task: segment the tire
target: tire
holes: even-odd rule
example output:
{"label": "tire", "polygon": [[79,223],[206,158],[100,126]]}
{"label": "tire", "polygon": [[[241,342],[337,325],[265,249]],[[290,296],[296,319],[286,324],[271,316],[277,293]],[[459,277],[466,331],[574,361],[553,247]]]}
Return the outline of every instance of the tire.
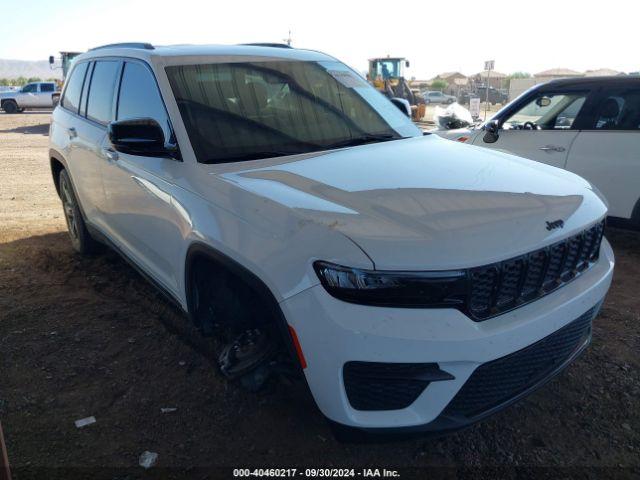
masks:
{"label": "tire", "polygon": [[83,255],[94,253],[99,250],[99,244],[90,235],[86,227],[83,216],[74,192],[70,178],[65,169],[62,169],[59,175],[59,191],[63,207],[63,211],[67,225],[72,247],[79,253]]}
{"label": "tire", "polygon": [[13,100],[6,100],[2,105],[3,110],[8,114],[14,114],[18,112],[18,108],[17,103]]}

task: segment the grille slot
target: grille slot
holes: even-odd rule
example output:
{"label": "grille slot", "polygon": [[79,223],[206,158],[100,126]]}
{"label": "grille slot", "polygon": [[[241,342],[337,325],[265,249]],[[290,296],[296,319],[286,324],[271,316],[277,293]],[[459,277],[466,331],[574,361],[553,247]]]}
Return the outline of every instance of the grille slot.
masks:
{"label": "grille slot", "polygon": [[467,307],[468,312],[474,320],[481,321],[500,314],[541,297],[555,290],[570,281],[585,270],[597,260],[604,228],[603,221],[580,233],[546,248],[535,251],[527,255],[486,266],[476,268],[469,270],[469,297]]}
{"label": "grille slot", "polygon": [[592,319],[600,308],[600,303],[568,325],[539,341],[521,350],[478,367],[443,412],[449,415],[473,418],[519,395],[548,377],[572,356],[590,333]]}

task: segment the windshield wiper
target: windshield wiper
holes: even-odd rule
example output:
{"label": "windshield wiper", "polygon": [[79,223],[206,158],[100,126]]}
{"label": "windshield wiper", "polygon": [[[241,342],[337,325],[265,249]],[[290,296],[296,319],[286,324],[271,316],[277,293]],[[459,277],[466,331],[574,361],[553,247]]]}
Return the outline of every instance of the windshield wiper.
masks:
{"label": "windshield wiper", "polygon": [[405,138],[405,137],[395,135],[391,134],[368,134],[344,140],[331,144],[324,146],[324,148],[329,149],[361,145],[400,139]]}

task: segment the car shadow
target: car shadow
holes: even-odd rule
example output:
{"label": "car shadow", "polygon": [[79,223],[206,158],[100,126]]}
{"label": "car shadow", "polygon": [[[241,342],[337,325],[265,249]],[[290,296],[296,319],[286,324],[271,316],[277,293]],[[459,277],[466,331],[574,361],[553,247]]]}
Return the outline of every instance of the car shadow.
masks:
{"label": "car shadow", "polygon": [[53,109],[36,109],[34,110],[23,110],[25,111],[19,113],[9,114],[3,111],[0,111],[1,116],[2,115],[13,115],[11,116],[20,115],[34,115],[51,114],[53,111]]}
{"label": "car shadow", "polygon": [[21,126],[9,129],[1,130],[0,129],[0,133],[9,133],[28,134],[32,134],[48,136],[49,134],[49,123],[41,123],[43,124],[25,126]]}

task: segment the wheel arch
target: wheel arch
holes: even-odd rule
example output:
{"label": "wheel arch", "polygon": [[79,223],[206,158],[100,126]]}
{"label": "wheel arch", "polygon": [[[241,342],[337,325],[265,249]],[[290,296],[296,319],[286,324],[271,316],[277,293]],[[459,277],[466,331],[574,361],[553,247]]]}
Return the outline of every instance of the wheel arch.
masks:
{"label": "wheel arch", "polygon": [[298,357],[294,341],[284,314],[273,292],[263,280],[243,265],[208,244],[196,241],[189,246],[185,260],[184,275],[185,297],[189,319],[197,325],[200,319],[195,318],[195,310],[193,305],[195,284],[194,277],[194,265],[199,260],[204,260],[213,263],[217,268],[221,268],[246,285],[255,293],[261,303],[267,309],[269,314],[275,323],[278,331],[291,358],[297,361]]}
{"label": "wheel arch", "polygon": [[7,103],[15,103],[17,107],[17,101],[13,98],[6,98],[0,100],[0,108],[4,108],[4,105]]}
{"label": "wheel arch", "polygon": [[60,153],[53,149],[49,149],[50,167],[53,180],[57,194],[60,196],[59,185],[59,180],[60,172],[64,169],[68,170],[66,163],[63,156]]}

